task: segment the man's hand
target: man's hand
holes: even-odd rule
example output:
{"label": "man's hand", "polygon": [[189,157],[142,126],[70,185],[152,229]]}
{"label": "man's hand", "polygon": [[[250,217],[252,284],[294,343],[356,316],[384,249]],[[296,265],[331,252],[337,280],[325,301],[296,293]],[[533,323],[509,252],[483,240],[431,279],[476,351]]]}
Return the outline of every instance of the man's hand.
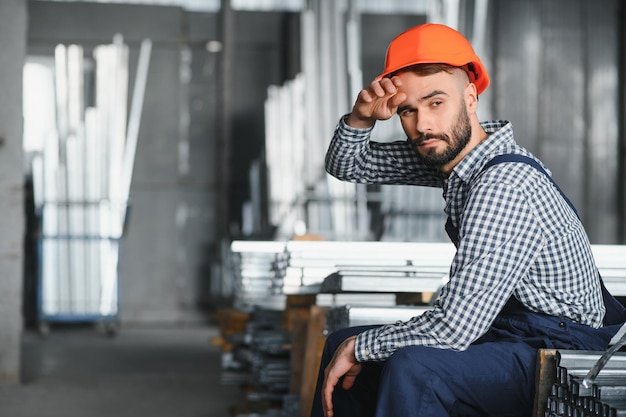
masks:
{"label": "man's hand", "polygon": [[340,378],[344,377],[342,384],[342,389],[348,389],[352,387],[357,376],[362,369],[362,365],[356,361],[355,354],[355,343],[356,335],[345,340],[337,349],[331,361],[325,370],[325,376],[322,391],[322,402],[324,413],[326,417],[333,417],[333,412],[332,395],[335,387],[338,383]]}
{"label": "man's hand", "polygon": [[347,120],[347,125],[357,128],[365,128],[373,126],[376,120],[386,120],[392,117],[396,112],[398,107],[406,98],[406,94],[397,90],[402,84],[398,77],[384,78],[375,80],[360,92],[353,107],[352,111]]}

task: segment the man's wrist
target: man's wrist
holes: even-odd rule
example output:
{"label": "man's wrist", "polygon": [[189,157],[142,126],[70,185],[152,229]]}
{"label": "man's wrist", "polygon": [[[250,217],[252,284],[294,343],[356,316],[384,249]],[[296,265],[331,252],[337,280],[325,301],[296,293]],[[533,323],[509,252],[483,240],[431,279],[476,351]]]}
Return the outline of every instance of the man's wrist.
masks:
{"label": "man's wrist", "polygon": [[338,127],[341,134],[345,137],[349,137],[355,140],[360,141],[365,139],[369,139],[369,136],[374,127],[373,126],[366,128],[360,128],[354,127],[349,125],[347,121],[349,114],[346,114],[341,117]]}
{"label": "man's wrist", "polygon": [[354,352],[355,358],[357,362],[362,362],[374,359],[373,358],[373,353],[367,344],[368,340],[367,334],[372,330],[368,330],[364,332],[356,335],[354,342]]}
{"label": "man's wrist", "polygon": [[375,124],[375,120],[371,119],[363,119],[358,117],[353,114],[355,113],[351,113],[344,119],[346,124],[350,127],[357,129],[368,129],[372,128]]}

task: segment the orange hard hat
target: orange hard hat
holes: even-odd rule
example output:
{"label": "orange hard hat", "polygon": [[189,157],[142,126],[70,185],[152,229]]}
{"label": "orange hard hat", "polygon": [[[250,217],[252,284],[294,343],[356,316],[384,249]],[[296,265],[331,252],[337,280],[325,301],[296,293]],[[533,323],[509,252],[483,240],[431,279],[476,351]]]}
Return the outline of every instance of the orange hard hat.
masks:
{"label": "orange hard hat", "polygon": [[471,80],[475,85],[479,95],[488,87],[490,81],[488,73],[467,39],[459,32],[447,26],[440,24],[427,23],[412,28],[398,35],[389,45],[386,56],[384,71],[378,78],[386,77],[399,70],[416,64],[433,63],[441,63],[463,68],[469,75]]}

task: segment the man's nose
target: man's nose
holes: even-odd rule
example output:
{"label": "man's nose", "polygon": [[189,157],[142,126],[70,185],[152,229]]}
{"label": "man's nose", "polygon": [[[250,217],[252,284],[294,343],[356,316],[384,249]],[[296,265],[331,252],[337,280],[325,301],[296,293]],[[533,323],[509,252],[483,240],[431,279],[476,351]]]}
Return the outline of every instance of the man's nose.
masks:
{"label": "man's nose", "polygon": [[416,115],[415,120],[415,127],[417,131],[423,134],[432,133],[435,129],[433,124],[433,120],[432,115],[427,112],[422,110]]}
{"label": "man's nose", "polygon": [[417,130],[419,134],[425,134],[432,133],[434,129],[433,128],[432,119],[430,118],[425,114],[420,114],[416,119],[416,130]]}

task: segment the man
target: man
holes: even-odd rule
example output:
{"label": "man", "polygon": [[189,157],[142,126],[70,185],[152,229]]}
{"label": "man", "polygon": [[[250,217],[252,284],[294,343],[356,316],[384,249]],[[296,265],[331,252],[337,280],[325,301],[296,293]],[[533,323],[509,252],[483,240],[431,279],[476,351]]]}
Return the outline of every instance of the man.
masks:
{"label": "man", "polygon": [[[424,24],[400,34],[388,47],[384,73],[359,93],[351,113],[341,118],[325,159],[327,172],[346,181],[442,187],[449,219],[446,228],[457,247],[448,282],[431,310],[404,323],[346,329],[329,336],[322,361],[312,416],[341,417],[357,416],[398,417],[421,416],[531,416],[533,406],[536,350],[542,348],[603,350],[626,317],[624,308],[604,290],[585,231],[574,209],[538,160],[514,141],[511,123],[502,120],[480,123],[477,115],[478,97],[489,85],[489,75],[467,40],[459,33],[444,25]],[[408,140],[383,144],[368,141],[375,121],[388,119],[397,113]]]}

